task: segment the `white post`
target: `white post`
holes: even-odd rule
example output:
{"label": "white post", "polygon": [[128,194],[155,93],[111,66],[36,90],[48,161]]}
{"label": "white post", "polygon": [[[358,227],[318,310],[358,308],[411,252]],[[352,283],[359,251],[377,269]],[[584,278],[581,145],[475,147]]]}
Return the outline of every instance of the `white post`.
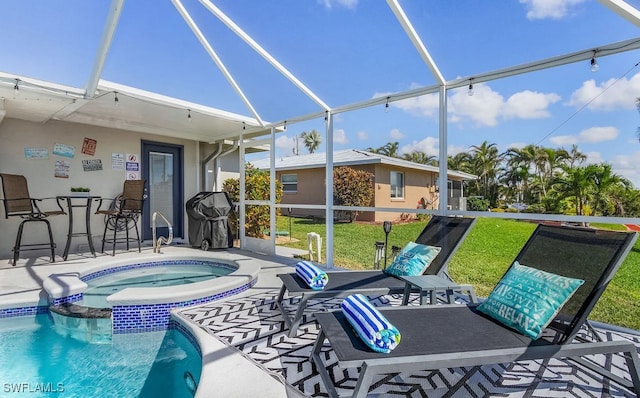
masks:
{"label": "white post", "polygon": [[310,261],[313,261],[313,244],[314,240],[316,242],[317,256],[318,259],[317,262],[321,262],[321,255],[322,239],[320,235],[314,232],[311,232],[307,234],[307,241],[308,245],[309,257]]}

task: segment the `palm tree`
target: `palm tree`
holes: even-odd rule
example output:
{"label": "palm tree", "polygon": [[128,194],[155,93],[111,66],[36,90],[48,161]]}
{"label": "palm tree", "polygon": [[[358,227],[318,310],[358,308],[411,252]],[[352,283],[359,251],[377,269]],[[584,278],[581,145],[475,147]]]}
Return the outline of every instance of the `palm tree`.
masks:
{"label": "palm tree", "polygon": [[435,156],[428,155],[424,152],[418,151],[414,151],[409,154],[404,154],[403,159],[416,163],[425,164],[434,166],[438,166],[438,158]]}
{"label": "palm tree", "polygon": [[495,143],[489,144],[486,140],[479,146],[471,146],[472,159],[471,164],[475,174],[481,178],[476,182],[483,185],[478,187],[478,192],[482,192],[484,197],[489,200],[492,205],[495,205],[497,198],[497,177],[498,169],[502,159]]}
{"label": "palm tree", "polygon": [[448,161],[447,165],[449,170],[455,170],[460,171],[467,172],[471,173],[470,166],[470,162],[471,158],[467,152],[461,152],[453,156],[448,156]]}
{"label": "palm tree", "polygon": [[301,133],[301,137],[306,148],[308,149],[309,153],[314,153],[321,143],[321,135],[316,130],[312,130],[309,132],[305,131]]}
{"label": "palm tree", "polygon": [[592,215],[597,215],[599,211],[602,213],[607,205],[615,205],[613,198],[616,186],[629,187],[629,181],[618,175],[612,172],[612,168],[610,164],[602,163],[597,165],[590,165],[591,179],[594,189],[592,212]]}
{"label": "palm tree", "polygon": [[573,167],[577,165],[581,165],[587,158],[587,156],[578,150],[577,144],[573,144],[571,150],[567,152],[569,156],[567,160],[568,160],[568,166]]}
{"label": "palm tree", "polygon": [[389,142],[383,146],[380,153],[387,156],[392,157],[398,157],[399,142]]}
{"label": "palm tree", "polygon": [[574,197],[576,206],[576,215],[584,215],[584,208],[590,196],[593,187],[591,179],[592,172],[591,165],[584,167],[580,166],[576,167],[563,167],[564,174],[557,176],[554,180],[556,190],[560,197],[565,199]]}

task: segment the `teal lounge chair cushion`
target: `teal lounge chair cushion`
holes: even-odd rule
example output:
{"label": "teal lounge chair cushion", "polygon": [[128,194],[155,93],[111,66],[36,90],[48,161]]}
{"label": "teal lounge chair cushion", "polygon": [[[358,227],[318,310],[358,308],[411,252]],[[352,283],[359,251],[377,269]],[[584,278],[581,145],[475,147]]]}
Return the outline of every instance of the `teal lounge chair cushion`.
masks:
{"label": "teal lounge chair cushion", "polygon": [[478,310],[533,339],[539,338],[543,331],[558,313],[562,307],[584,282],[583,280],[565,277],[522,265],[515,261],[513,265],[500,281],[484,302],[478,306]]}
{"label": "teal lounge chair cushion", "polygon": [[409,242],[396,257],[393,263],[384,271],[388,274],[396,276],[413,276],[422,275],[426,269],[439,253],[441,249],[440,247],[430,246]]}

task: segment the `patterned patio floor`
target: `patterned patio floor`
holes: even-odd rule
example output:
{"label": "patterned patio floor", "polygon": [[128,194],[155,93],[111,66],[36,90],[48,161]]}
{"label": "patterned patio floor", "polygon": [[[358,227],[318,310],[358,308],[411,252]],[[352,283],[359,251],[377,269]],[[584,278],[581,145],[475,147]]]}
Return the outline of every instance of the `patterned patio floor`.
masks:
{"label": "patterned patio floor", "polygon": [[[386,374],[377,378],[369,392],[373,396],[424,397],[484,397],[488,396],[523,397],[636,397],[634,393],[568,360],[554,360],[530,361],[474,367]],[[274,290],[258,294],[183,310],[181,314],[223,342],[239,350],[266,370],[280,374],[289,384],[307,396],[324,397],[328,394],[309,356],[319,329],[311,316],[314,312],[339,307],[339,299],[318,300],[310,302],[297,337],[289,338],[281,315],[275,304],[278,291]],[[344,370],[337,367],[335,355],[329,347],[325,346],[328,368],[341,394],[350,394],[355,385],[358,375],[356,370]],[[629,378],[624,360],[620,355],[596,355],[588,358],[622,377]],[[616,332],[598,330],[603,340],[615,340],[626,339],[632,341],[640,348],[640,337]],[[369,297],[377,306],[398,305],[402,297],[392,296]],[[287,306],[293,310],[297,300],[291,298]]]}

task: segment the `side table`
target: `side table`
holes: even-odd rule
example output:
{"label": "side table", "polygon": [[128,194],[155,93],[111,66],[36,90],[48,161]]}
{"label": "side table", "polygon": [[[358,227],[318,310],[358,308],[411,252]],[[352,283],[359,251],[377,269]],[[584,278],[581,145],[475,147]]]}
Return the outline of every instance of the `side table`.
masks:
{"label": "side table", "polygon": [[[96,257],[91,231],[91,214],[92,201],[101,199],[102,198],[99,196],[63,195],[55,197],[59,201],[65,201],[68,212],[68,234],[64,252],[62,257],[66,261],[68,256],[72,237],[86,236],[88,240],[88,244],[92,255]],[[85,208],[85,231],[74,233],[73,230],[73,208]]]}
{"label": "side table", "polygon": [[439,291],[444,291],[447,297],[447,301],[450,305],[452,296],[454,291],[467,292],[472,303],[478,302],[472,285],[459,285],[447,279],[434,275],[421,275],[417,276],[403,276],[398,277],[406,282],[405,287],[402,305],[407,305],[411,291],[414,288],[420,290],[420,305],[425,305],[425,296],[429,296],[429,304],[435,304],[435,293]]}

